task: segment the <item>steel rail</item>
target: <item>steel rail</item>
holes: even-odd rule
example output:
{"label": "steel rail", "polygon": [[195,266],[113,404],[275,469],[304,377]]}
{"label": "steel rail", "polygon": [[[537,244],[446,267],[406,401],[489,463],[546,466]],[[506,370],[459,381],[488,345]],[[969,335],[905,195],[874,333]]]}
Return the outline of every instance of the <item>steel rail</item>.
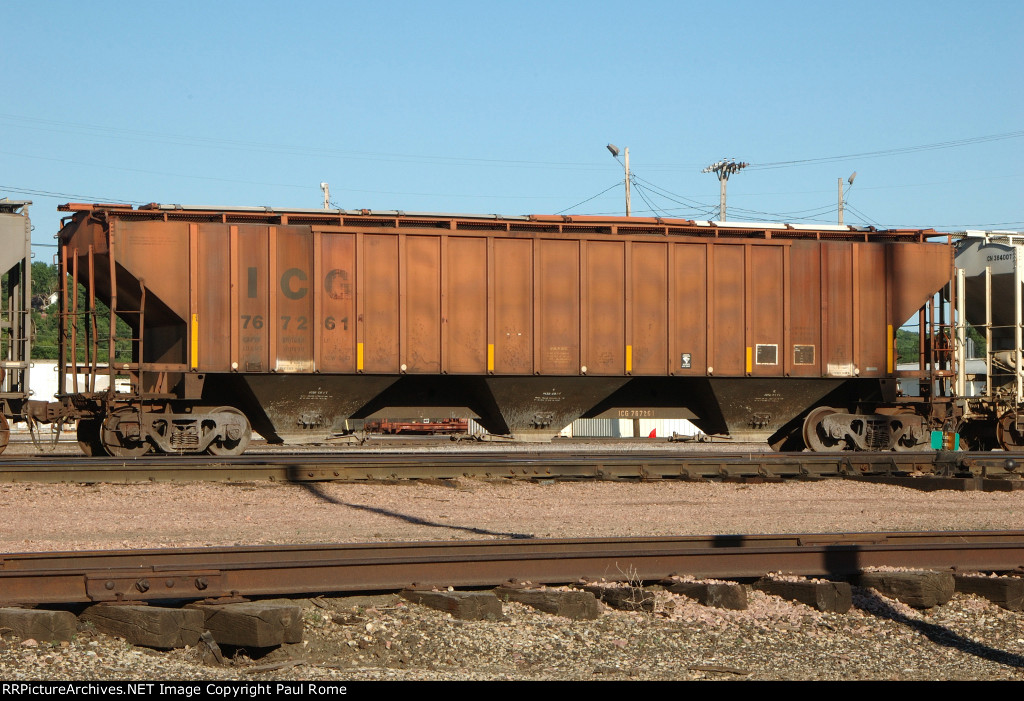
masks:
{"label": "steel rail", "polygon": [[1008,571],[1024,566],[1024,532],[879,533],[772,535],[739,535],[557,540],[536,539],[439,542],[265,546],[60,553],[23,553],[0,555],[0,603],[63,604],[87,602],[181,600],[227,597],[388,590],[428,586],[489,587],[513,580],[552,584],[580,580],[656,580],[675,574],[728,578],[758,577],[772,572],[838,577],[854,575],[868,568],[891,566],[969,571]]}
{"label": "steel rail", "polygon": [[72,456],[6,457],[0,459],[0,483],[136,483],[170,481],[267,481],[290,482],[388,480],[410,478],[452,479],[462,477],[488,478],[661,479],[697,479],[866,477],[937,476],[943,477],[1002,478],[1016,476],[1018,460],[1004,453],[790,453],[666,451],[649,453],[593,451],[576,453],[550,451],[514,452],[458,451],[454,452],[354,453],[270,453],[233,457],[157,455],[131,459]]}

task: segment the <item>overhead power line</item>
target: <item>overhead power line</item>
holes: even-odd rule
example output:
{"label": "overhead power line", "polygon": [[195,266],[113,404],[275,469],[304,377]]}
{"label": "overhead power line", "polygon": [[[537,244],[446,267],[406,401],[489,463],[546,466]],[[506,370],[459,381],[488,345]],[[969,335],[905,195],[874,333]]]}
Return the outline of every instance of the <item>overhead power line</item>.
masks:
{"label": "overhead power line", "polygon": [[557,215],[562,214],[582,205],[597,198],[613,189],[617,188],[619,185],[618,181],[611,186],[600,192],[580,202],[560,211],[555,213]]}
{"label": "overhead power line", "polygon": [[880,229],[888,228],[888,227],[877,222],[866,215],[848,203],[846,203],[846,208],[848,209],[858,216],[864,221]]}
{"label": "overhead power line", "polygon": [[655,206],[647,196],[643,187],[635,183],[634,182],[634,187],[641,198],[648,206],[653,211],[661,215],[667,216],[667,212]]}
{"label": "overhead power line", "polygon": [[290,145],[163,133],[52,120],[0,113],[0,120],[16,124],[24,128],[60,133],[78,134],[126,140],[242,151],[353,159],[392,162],[412,162],[455,165],[533,168],[540,166],[558,169],[587,170],[605,170],[607,166],[597,163],[538,161],[387,152],[349,150],[320,146]]}
{"label": "overhead power line", "polygon": [[748,166],[752,169],[767,169],[782,168],[821,163],[828,163],[858,158],[872,158],[897,155],[923,151],[944,149],[1024,137],[1024,131],[1017,131],[998,134],[966,138],[962,139],[915,146],[896,148],[842,155],[786,161],[762,163],[753,163]]}
{"label": "overhead power line", "polygon": [[[645,179],[634,176],[636,180],[642,182],[647,186],[647,190],[655,195],[676,203],[684,205],[688,208],[695,211],[696,214],[710,218],[718,214],[718,210],[712,205],[689,198],[685,196],[676,194]],[[668,208],[670,210],[679,208]]]}
{"label": "overhead power line", "polygon": [[45,198],[60,199],[67,201],[98,202],[142,205],[148,203],[143,201],[130,200],[122,198],[100,197],[101,196],[68,193],[22,188],[0,184],[0,191],[8,192]]}
{"label": "overhead power line", "polygon": [[[147,170],[107,165],[96,163],[46,157],[4,151],[0,151],[0,155],[71,164],[85,167],[158,176],[270,187],[310,190],[310,184],[279,183],[245,180],[197,174]],[[450,197],[455,196],[464,198],[491,199],[497,198],[531,200],[562,199],[552,195],[532,195],[445,193],[390,191],[337,187],[335,191],[342,191],[348,193],[435,197]]]}
{"label": "overhead power line", "polygon": [[[291,145],[166,133],[55,120],[0,112],[0,121],[28,129],[136,141],[243,151],[313,156],[389,162],[409,162],[484,167],[539,168],[598,171],[607,167],[597,162],[575,162],[539,161],[393,152],[364,151],[325,147],[321,145]],[[951,148],[1024,137],[1024,131],[1013,131],[913,146],[892,148],[858,153],[773,162],[751,163],[749,169],[768,169],[792,167],[860,158],[875,158],[931,150]],[[648,163],[644,168],[655,171],[674,170],[689,170],[698,164],[672,163]]]}

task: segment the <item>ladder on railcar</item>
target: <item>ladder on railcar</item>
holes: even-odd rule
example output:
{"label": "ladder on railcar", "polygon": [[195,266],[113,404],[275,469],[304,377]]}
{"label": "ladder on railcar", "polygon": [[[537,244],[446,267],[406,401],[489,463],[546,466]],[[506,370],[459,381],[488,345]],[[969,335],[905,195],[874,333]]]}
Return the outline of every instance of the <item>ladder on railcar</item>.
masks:
{"label": "ladder on railcar", "polygon": [[[107,387],[100,391],[112,397],[115,393],[137,397],[141,392],[141,359],[143,354],[146,288],[139,280],[139,309],[127,308],[118,305],[118,285],[115,260],[110,256],[110,283],[109,330],[101,335],[98,323],[96,257],[92,245],[86,250],[87,271],[80,271],[79,260],[81,256],[77,249],[62,249],[60,265],[64,287],[61,313],[66,343],[62,353],[61,364],[71,379],[71,386],[67,387],[62,377],[61,393],[95,395],[98,391],[97,378],[105,374],[108,378]],[[120,317],[130,329],[136,329],[128,336],[119,335],[117,322]],[[120,391],[118,380],[129,380],[129,390]],[[101,363],[103,339],[106,339],[106,361]],[[119,357],[119,353],[124,353],[124,343],[128,344],[129,358]]]}

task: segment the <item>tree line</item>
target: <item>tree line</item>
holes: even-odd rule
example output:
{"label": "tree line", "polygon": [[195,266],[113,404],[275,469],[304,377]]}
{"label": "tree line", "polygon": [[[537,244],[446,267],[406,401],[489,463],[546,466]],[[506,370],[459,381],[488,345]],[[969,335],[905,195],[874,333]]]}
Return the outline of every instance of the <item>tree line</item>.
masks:
{"label": "tree line", "polygon": [[[32,359],[57,359],[61,330],[59,304],[49,302],[60,289],[60,276],[56,265],[40,262],[32,262]],[[87,290],[79,283],[78,296],[79,323],[77,359],[83,363],[86,359],[86,343],[90,338],[92,324],[87,309]],[[98,331],[99,346],[96,361],[102,363],[108,362],[108,342],[110,311],[107,305],[97,298],[95,308],[91,313],[95,316],[95,327]],[[131,361],[131,332],[129,326],[118,317],[116,330],[115,360]],[[5,294],[7,281],[6,277],[3,281]]]}

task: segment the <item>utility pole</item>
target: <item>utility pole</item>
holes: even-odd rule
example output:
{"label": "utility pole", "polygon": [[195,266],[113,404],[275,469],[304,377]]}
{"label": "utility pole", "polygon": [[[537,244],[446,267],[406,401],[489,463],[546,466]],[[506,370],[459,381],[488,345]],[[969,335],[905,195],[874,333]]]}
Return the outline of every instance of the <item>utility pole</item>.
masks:
{"label": "utility pole", "polygon": [[624,151],[625,171],[625,197],[626,215],[627,217],[631,216],[630,174],[629,155],[629,148],[625,147]]}
{"label": "utility pole", "polygon": [[748,166],[749,164],[745,162],[737,163],[732,158],[721,160],[703,169],[701,173],[715,172],[720,182],[720,221],[726,221],[726,187],[728,179],[731,175]]}
{"label": "utility pole", "polygon": [[843,179],[838,177],[838,224],[843,226],[844,220],[844,212]]}
{"label": "utility pole", "polygon": [[[630,174],[629,157],[629,148],[625,146],[624,153],[625,162],[624,166],[625,172],[625,199],[626,217],[631,216]],[[612,155],[618,160],[619,150],[614,144],[608,143],[607,148]]]}
{"label": "utility pole", "polygon": [[[844,203],[845,201],[843,189],[843,182],[842,178],[838,178],[838,225],[844,225]],[[851,188],[857,174],[855,170],[847,179]]]}
{"label": "utility pole", "polygon": [[329,209],[329,184],[326,182],[321,182],[320,187],[323,192],[324,199],[323,200],[323,209]]}

